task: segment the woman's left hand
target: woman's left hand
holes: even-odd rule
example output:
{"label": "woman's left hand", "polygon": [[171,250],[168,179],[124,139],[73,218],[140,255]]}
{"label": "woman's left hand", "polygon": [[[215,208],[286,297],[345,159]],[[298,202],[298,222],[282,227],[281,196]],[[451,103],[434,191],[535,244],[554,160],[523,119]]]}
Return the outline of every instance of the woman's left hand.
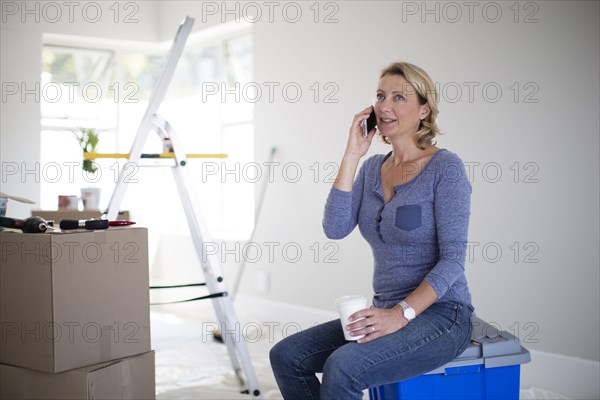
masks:
{"label": "woman's left hand", "polygon": [[354,321],[343,328],[354,332],[350,333],[354,336],[367,335],[357,341],[359,343],[365,343],[378,338],[397,331],[401,329],[409,323],[398,308],[395,307],[390,309],[372,308],[362,310],[355,313],[350,316],[350,321]]}

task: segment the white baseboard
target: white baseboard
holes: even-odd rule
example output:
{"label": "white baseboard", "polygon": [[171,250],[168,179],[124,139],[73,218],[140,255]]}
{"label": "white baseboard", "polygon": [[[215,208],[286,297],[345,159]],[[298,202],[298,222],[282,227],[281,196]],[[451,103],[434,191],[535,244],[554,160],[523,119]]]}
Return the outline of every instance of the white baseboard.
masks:
{"label": "white baseboard", "polygon": [[[568,398],[580,400],[587,399],[600,399],[600,363],[593,361],[552,353],[530,350],[532,361],[521,368],[521,387],[543,389],[544,391],[556,393]],[[278,322],[281,326],[297,324],[301,329],[306,329],[318,323],[337,318],[337,313],[293,304],[280,302],[249,296],[239,295],[235,302],[235,307],[241,319],[260,321]]]}

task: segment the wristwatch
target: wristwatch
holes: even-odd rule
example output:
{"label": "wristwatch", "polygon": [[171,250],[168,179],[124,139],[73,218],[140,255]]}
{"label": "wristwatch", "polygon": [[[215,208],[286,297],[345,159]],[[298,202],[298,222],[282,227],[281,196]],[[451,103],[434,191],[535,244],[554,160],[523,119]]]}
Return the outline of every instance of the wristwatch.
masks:
{"label": "wristwatch", "polygon": [[416,314],[415,310],[405,301],[402,301],[399,303],[403,310],[403,314],[406,319],[407,319],[409,323],[411,321],[415,318]]}

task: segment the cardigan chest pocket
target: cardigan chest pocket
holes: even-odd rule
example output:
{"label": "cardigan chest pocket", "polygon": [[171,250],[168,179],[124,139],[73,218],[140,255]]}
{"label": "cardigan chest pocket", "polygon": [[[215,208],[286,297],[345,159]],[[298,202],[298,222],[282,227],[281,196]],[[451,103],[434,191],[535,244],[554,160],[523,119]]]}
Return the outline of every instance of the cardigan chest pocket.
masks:
{"label": "cardigan chest pocket", "polygon": [[396,226],[401,229],[406,231],[410,231],[415,229],[421,226],[421,205],[405,205],[403,206],[399,206],[396,211]]}

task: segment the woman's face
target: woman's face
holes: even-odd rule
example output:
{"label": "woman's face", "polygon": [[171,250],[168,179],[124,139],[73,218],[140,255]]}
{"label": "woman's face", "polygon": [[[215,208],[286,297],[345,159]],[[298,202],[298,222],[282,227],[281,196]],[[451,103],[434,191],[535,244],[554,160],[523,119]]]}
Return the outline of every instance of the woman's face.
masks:
{"label": "woman's face", "polygon": [[418,131],[420,120],[425,118],[429,113],[429,105],[419,105],[417,92],[411,84],[401,75],[386,75],[380,79],[374,104],[374,110],[377,117],[377,121],[378,129],[382,135],[391,138],[406,135],[413,135]]}

